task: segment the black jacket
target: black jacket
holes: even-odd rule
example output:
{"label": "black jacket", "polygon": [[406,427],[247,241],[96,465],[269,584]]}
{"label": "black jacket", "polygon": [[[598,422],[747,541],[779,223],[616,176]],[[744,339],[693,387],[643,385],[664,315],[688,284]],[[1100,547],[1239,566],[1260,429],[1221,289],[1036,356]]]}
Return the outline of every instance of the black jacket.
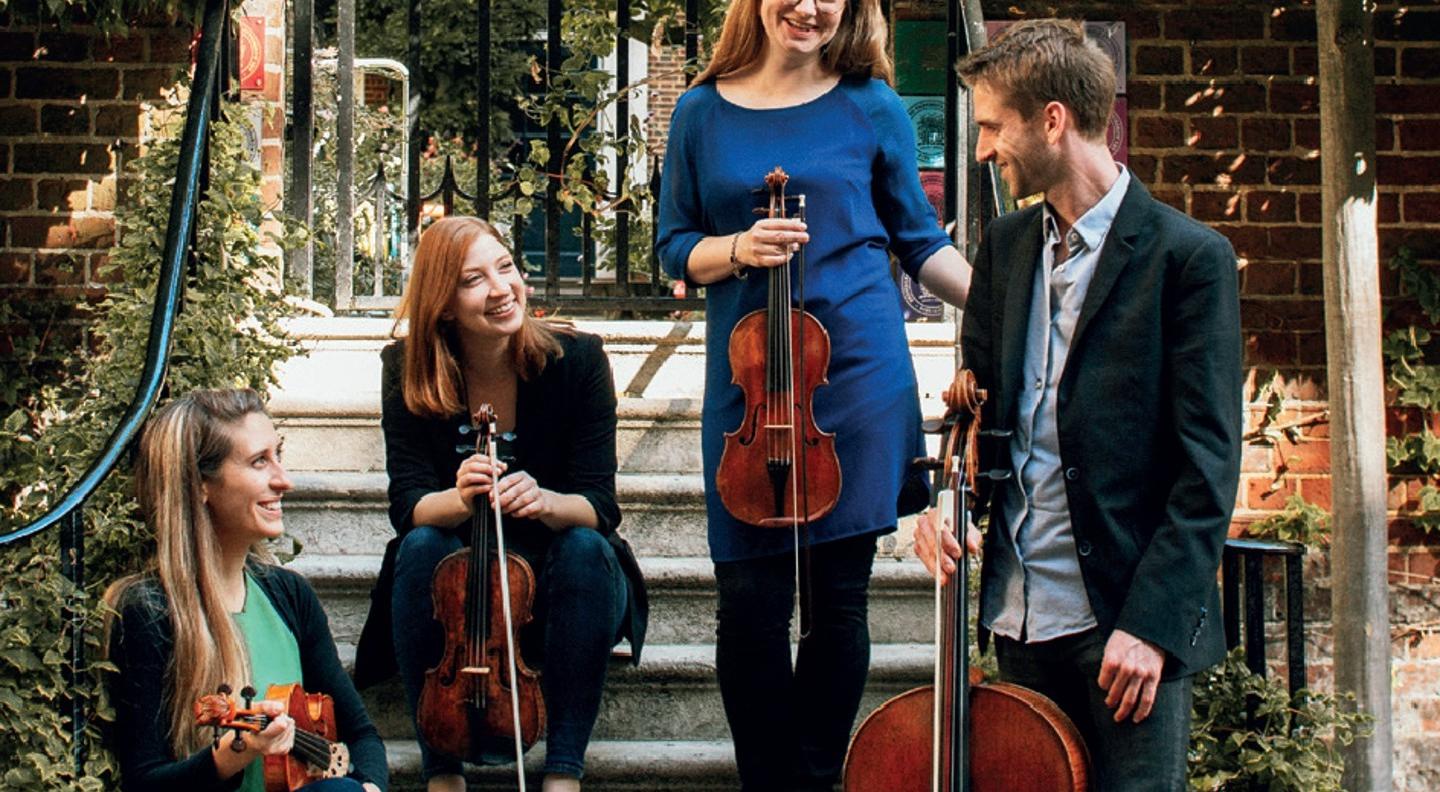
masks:
{"label": "black jacket", "polygon": [[[525,470],[545,489],[584,496],[592,505],[599,521],[596,529],[609,540],[629,581],[629,618],[625,634],[633,649],[632,661],[638,663],[647,625],[648,601],[643,578],[632,550],[616,530],[621,518],[615,495],[616,451],[616,399],[610,367],[599,336],[577,332],[573,336],[558,335],[564,355],[550,360],[538,377],[518,384],[515,455],[509,470]],[[357,648],[355,682],[363,688],[389,677],[396,671],[391,633],[390,599],[394,572],[394,557],[400,538],[413,528],[413,508],[424,495],[454,487],[456,469],[473,451],[474,434],[469,434],[469,417],[461,413],[444,419],[421,418],[405,406],[401,384],[404,342],[399,340],[382,350],[382,426],[385,438],[390,520],[398,535],[388,545],[366,623]],[[554,534],[540,522],[531,520],[506,520],[507,546],[532,559],[540,559]]]}
{"label": "black jacket", "polygon": [[[151,577],[130,588],[119,606],[119,615],[111,631],[109,657],[119,670],[111,682],[111,697],[117,714],[110,740],[122,770],[122,788],[127,792],[202,792],[236,789],[244,773],[220,781],[208,746],[181,760],[171,755],[169,739],[169,703],[163,693],[166,666],[173,651],[173,637],[166,599],[158,581]],[[354,769],[349,777],[387,789],[388,771],[384,746],[354,687],[341,666],[322,606],[304,577],[279,567],[252,564],[248,569],[297,640],[304,679],[298,680],[307,692],[329,694],[334,700],[338,736],[349,748]]]}
{"label": "black jacket", "polygon": [[[1106,633],[1118,627],[1167,651],[1166,677],[1193,673],[1218,661],[1224,654],[1216,576],[1238,486],[1242,423],[1242,379],[1237,266],[1232,248],[1221,235],[1151,197],[1138,180],[1132,180],[1104,246],[1078,320],[1058,390],[1058,434],[1069,507],[1082,575],[1099,628]],[[963,360],[989,394],[983,417],[986,427],[1014,428],[1033,283],[1043,237],[1039,205],[995,219],[987,229],[977,257],[962,329]],[[1009,466],[1008,440],[990,440],[982,445],[982,469]],[[987,543],[1011,542],[999,509],[992,516]],[[988,503],[991,488],[982,488],[980,504]],[[995,574],[994,566],[986,563],[981,577]]]}

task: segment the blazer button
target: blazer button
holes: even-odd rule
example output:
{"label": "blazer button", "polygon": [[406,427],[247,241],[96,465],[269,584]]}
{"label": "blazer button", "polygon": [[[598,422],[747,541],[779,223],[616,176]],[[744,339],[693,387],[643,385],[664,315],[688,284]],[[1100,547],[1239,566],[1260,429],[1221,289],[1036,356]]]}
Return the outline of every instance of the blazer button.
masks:
{"label": "blazer button", "polygon": [[1065,469],[1064,474],[1065,479],[1073,481],[1079,477],[1079,472],[1078,468],[1072,466]]}
{"label": "blazer button", "polygon": [[471,432],[471,428],[470,424],[466,423],[461,423],[458,429],[459,434],[463,435],[467,435]]}
{"label": "blazer button", "polygon": [[1088,541],[1082,540],[1077,544],[1077,551],[1080,556],[1089,556],[1092,551],[1092,546]]}

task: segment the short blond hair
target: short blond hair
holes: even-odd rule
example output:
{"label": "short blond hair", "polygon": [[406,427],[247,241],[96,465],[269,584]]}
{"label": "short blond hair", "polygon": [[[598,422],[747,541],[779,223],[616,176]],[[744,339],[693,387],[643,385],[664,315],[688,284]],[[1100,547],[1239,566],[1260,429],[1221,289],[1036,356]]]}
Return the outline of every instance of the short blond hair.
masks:
{"label": "short blond hair", "polygon": [[1073,113],[1078,131],[1087,138],[1102,138],[1112,111],[1116,86],[1114,63],[1099,45],[1086,36],[1083,23],[1075,20],[1040,19],[1017,22],[1008,27],[988,45],[960,61],[956,67],[961,78],[971,87],[983,84],[1003,95],[1007,104],[1027,119],[1051,101],[1061,102]]}

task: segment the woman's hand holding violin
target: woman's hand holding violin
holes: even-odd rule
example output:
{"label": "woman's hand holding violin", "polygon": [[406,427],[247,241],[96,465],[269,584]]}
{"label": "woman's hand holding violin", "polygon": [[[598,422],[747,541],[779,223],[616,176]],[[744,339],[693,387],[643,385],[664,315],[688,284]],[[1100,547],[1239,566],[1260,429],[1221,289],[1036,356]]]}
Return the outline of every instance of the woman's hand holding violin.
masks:
{"label": "woman's hand holding violin", "polygon": [[286,707],[283,702],[264,700],[256,703],[255,707],[273,719],[262,731],[244,735],[244,750],[236,751],[232,748],[237,732],[229,731],[222,737],[218,746],[211,751],[220,777],[229,778],[240,772],[259,756],[288,754],[293,747],[295,735],[295,721],[285,713]]}
{"label": "woman's hand holding violin", "polygon": [[769,268],[783,265],[798,248],[802,244],[808,243],[809,239],[805,222],[792,218],[765,218],[756,221],[750,229],[740,233],[735,242],[735,256],[739,263],[749,267]]}
{"label": "woman's hand holding violin", "polygon": [[456,490],[462,502],[466,504],[472,513],[477,507],[485,502],[479,499],[490,492],[497,477],[502,476],[507,468],[504,462],[493,460],[482,454],[474,454],[462,462],[456,473]]}
{"label": "woman's hand holding violin", "polygon": [[502,512],[511,517],[541,519],[551,511],[550,506],[553,493],[540,487],[534,477],[522,470],[513,474],[502,477],[499,482],[497,492]]}

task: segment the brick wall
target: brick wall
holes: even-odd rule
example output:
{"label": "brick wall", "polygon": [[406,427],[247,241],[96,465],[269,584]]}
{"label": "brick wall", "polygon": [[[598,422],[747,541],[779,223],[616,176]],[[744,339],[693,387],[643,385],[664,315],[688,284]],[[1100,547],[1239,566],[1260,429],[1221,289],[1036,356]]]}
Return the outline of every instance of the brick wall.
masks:
{"label": "brick wall", "polygon": [[[0,356],[7,355],[11,333],[39,332],[58,349],[84,342],[86,308],[103,296],[105,284],[99,271],[115,238],[114,209],[125,197],[116,180],[124,163],[138,154],[152,131],[144,103],[157,104],[190,62],[193,31],[188,25],[133,27],[126,37],[107,38],[92,27],[76,23],[63,31],[0,17],[0,298],[18,305],[46,305],[45,327],[11,327],[0,338]],[[283,38],[284,8],[283,0],[252,0],[242,13],[267,18],[265,87],[253,95],[275,102],[283,95]],[[260,137],[264,195],[271,202],[281,199],[283,114],[276,113],[261,121]]]}

